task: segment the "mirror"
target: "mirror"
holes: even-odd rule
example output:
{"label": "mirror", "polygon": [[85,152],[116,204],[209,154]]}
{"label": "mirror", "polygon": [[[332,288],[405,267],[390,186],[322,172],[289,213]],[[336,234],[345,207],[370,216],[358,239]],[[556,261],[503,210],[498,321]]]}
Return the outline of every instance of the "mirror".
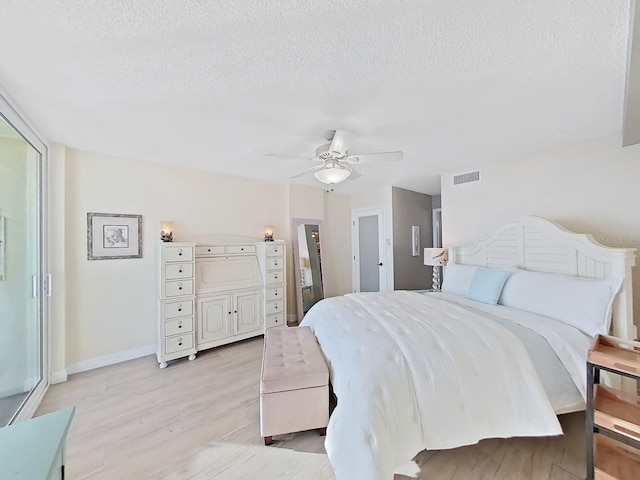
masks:
{"label": "mirror", "polygon": [[308,310],[316,303],[324,298],[324,279],[322,261],[324,257],[322,245],[323,231],[323,222],[319,220],[300,219],[294,218],[292,222],[292,240],[294,260],[294,273],[295,279],[298,323],[300,322]]}

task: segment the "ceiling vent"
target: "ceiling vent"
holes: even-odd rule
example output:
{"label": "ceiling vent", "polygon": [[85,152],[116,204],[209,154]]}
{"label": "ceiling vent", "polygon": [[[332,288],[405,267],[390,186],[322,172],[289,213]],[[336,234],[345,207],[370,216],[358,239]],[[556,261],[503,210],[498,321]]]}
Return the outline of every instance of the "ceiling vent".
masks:
{"label": "ceiling vent", "polygon": [[472,182],[479,181],[480,179],[480,172],[478,171],[477,171],[456,175],[453,178],[453,184],[455,185]]}

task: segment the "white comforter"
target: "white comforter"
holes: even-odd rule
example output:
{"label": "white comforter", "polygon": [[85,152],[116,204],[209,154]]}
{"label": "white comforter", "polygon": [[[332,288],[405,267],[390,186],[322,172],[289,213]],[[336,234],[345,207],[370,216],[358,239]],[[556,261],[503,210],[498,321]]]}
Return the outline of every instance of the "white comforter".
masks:
{"label": "white comforter", "polygon": [[397,467],[407,463],[422,449],[446,449],[475,443],[482,438],[559,435],[562,430],[526,351],[516,336],[500,325],[440,297],[407,292],[353,294],[327,299],[313,307],[301,323],[312,328],[329,363],[332,384],[339,402],[330,419],[325,446],[338,480],[391,480]]}

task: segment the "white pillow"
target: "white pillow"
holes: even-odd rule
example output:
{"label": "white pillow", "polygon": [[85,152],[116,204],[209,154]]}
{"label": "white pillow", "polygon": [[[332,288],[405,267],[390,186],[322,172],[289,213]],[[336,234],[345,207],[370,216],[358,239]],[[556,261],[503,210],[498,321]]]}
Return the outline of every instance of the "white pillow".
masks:
{"label": "white pillow", "polygon": [[475,273],[479,267],[471,265],[464,265],[452,263],[448,263],[444,268],[444,276],[441,288],[442,292],[465,296],[467,295],[470,286]]}
{"label": "white pillow", "polygon": [[505,284],[498,302],[499,304],[549,317],[573,326],[591,336],[608,333],[611,323],[612,308],[614,299],[621,286],[622,280],[589,279],[565,275],[517,270],[510,275]]}

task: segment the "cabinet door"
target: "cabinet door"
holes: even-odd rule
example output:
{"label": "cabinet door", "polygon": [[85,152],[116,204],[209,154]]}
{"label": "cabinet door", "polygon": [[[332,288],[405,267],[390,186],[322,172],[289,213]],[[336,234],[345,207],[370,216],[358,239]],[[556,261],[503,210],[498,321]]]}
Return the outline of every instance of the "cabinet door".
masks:
{"label": "cabinet door", "polygon": [[263,324],[262,317],[262,294],[261,289],[244,293],[234,294],[234,304],[236,308],[234,310],[234,334],[241,334],[261,329]]}
{"label": "cabinet door", "polygon": [[209,297],[198,300],[198,320],[197,343],[202,344],[232,336],[231,313],[231,295],[220,295],[222,296]]}

